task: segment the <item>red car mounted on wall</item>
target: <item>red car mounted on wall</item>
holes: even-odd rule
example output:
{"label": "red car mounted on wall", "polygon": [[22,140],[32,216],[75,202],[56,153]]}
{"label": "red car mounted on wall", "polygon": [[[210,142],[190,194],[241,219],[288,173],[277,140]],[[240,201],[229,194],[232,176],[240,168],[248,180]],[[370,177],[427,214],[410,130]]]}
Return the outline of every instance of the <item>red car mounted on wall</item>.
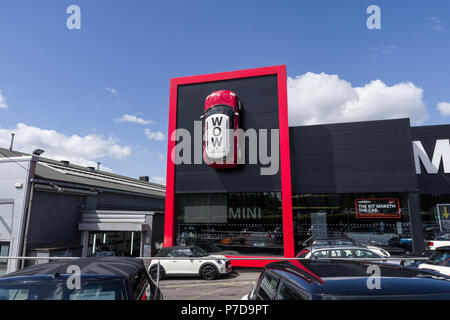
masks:
{"label": "red car mounted on wall", "polygon": [[238,163],[238,140],[237,129],[239,129],[239,118],[241,110],[241,103],[237,96],[234,92],[227,90],[220,90],[212,93],[205,99],[205,108],[204,113],[201,117],[203,120],[203,157],[205,162],[211,167],[219,169],[236,167]]}

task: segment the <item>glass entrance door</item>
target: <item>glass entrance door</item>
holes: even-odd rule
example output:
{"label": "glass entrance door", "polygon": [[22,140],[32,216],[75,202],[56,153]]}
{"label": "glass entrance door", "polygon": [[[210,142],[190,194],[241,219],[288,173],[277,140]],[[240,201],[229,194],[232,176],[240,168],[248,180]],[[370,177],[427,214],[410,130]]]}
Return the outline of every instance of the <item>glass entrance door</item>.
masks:
{"label": "glass entrance door", "polygon": [[126,256],[139,257],[141,249],[141,232],[123,231],[107,231],[103,232],[89,232],[89,242],[88,255],[95,256]]}

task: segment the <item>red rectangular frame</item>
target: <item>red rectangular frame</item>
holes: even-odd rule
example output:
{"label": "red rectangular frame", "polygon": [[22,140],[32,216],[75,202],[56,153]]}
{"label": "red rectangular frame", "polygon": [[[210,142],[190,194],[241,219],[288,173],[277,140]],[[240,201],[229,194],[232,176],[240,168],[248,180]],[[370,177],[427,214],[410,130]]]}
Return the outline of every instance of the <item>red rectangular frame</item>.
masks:
{"label": "red rectangular frame", "polygon": [[[175,174],[175,165],[172,160],[171,153],[175,146],[175,139],[171,139],[176,129],[177,113],[177,100],[178,86],[189,84],[244,78],[256,77],[270,75],[277,75],[280,145],[280,159],[282,202],[283,236],[284,248],[284,257],[294,257],[294,245],[292,199],[289,134],[288,121],[286,65],[275,66],[219,73],[175,78],[171,79],[170,84],[169,119],[166,188],[164,244],[164,247],[173,246],[174,242],[174,214],[175,196],[174,192]],[[233,266],[261,267],[272,261],[276,261],[276,257],[266,257],[274,260],[232,260]]]}

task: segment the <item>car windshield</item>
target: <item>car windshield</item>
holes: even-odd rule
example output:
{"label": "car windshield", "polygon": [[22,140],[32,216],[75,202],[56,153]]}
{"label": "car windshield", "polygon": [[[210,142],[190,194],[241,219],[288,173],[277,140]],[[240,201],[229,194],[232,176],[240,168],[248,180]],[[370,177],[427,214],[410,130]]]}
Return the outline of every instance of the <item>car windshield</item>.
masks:
{"label": "car windshield", "polygon": [[87,281],[81,281],[79,289],[70,289],[66,281],[35,282],[21,283],[15,283],[13,282],[0,284],[0,300],[124,300],[125,295],[122,281],[118,280],[89,280]]}
{"label": "car windshield", "polygon": [[207,252],[218,252],[222,251],[222,249],[216,245],[214,244],[203,244],[199,247],[202,249]]}
{"label": "car windshield", "polygon": [[203,257],[208,255],[208,253],[206,251],[199,247],[192,247],[192,249],[191,249],[193,254],[195,255],[193,256],[199,257]]}
{"label": "car windshield", "polygon": [[450,252],[438,251],[437,251],[432,254],[427,262],[428,263],[435,265],[444,266],[450,267]]}
{"label": "car windshield", "polygon": [[304,249],[306,250],[302,250],[297,256],[297,258],[306,258],[306,257],[310,251],[311,250]]}

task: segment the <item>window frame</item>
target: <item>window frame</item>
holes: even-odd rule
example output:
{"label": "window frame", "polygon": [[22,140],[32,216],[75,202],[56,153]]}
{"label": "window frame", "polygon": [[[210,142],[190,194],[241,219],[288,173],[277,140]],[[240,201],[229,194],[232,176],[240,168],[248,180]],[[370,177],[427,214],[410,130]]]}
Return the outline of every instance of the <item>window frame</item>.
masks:
{"label": "window frame", "polygon": [[263,283],[263,278],[267,275],[269,275],[269,277],[275,278],[277,282],[275,288],[273,296],[269,298],[271,299],[268,300],[274,300],[278,292],[278,288],[281,280],[281,277],[272,271],[270,270],[265,270],[261,275],[258,281],[258,284],[255,290],[254,295],[254,300],[262,300],[264,299],[259,299],[259,294],[258,294],[261,287],[262,281]]}
{"label": "window frame", "polygon": [[[8,248],[6,256],[10,256],[12,247],[12,242],[11,240],[3,239],[5,240],[0,239],[0,243],[1,245],[6,244]],[[9,271],[10,261],[9,259],[2,259],[3,256],[0,256],[0,261],[2,260],[6,260],[6,266],[5,273],[6,275]],[[2,275],[1,273],[0,275]]]}
{"label": "window frame", "polygon": [[[310,295],[307,294],[304,289],[299,286],[294,284],[290,281],[285,279],[284,277],[280,277],[280,282],[279,280],[277,291],[273,299],[271,300],[279,300],[275,298],[280,295],[281,290],[283,286],[296,293],[301,296],[302,300],[310,300]],[[284,300],[286,299],[282,299],[280,300]]]}

